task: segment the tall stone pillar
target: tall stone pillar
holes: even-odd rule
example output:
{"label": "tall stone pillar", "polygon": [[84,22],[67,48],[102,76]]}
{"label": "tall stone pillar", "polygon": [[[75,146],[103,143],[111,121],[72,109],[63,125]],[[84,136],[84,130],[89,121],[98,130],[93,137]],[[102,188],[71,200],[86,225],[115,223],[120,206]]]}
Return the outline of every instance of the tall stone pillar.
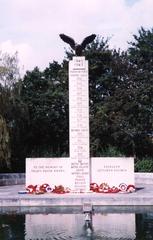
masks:
{"label": "tall stone pillar", "polygon": [[88,65],[88,61],[83,57],[73,57],[73,60],[69,62],[69,139],[70,150],[71,172],[71,177],[70,182],[72,180],[73,190],[78,191],[83,191],[81,192],[89,191],[90,187],[90,167],[89,144],[89,94]]}

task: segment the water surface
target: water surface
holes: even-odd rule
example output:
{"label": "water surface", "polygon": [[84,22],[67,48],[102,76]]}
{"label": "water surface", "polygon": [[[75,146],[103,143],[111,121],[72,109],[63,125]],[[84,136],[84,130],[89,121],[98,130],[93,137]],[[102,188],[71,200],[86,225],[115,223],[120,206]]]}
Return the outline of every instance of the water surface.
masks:
{"label": "water surface", "polygon": [[101,213],[96,212],[96,213],[92,215],[92,220],[89,225],[85,220],[85,214],[81,213],[42,213],[37,214],[33,213],[23,214],[0,214],[0,240],[7,240],[11,239],[18,240],[69,240],[71,239],[76,240],[84,240],[88,239],[95,240],[108,240],[106,239],[115,240],[119,239],[130,240],[138,240],[153,239],[153,212],[139,213],[127,213],[120,212],[122,213],[99,212]]}

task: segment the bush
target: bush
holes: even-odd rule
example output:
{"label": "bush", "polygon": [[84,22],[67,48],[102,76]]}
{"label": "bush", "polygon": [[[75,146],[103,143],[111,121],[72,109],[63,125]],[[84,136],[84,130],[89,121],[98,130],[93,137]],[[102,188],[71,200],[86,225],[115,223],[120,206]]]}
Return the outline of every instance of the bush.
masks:
{"label": "bush", "polygon": [[124,157],[125,156],[117,147],[113,146],[109,145],[111,146],[106,147],[108,148],[103,149],[101,153],[100,152],[100,156],[105,157]]}
{"label": "bush", "polygon": [[149,158],[149,159],[144,158],[142,159],[140,161],[140,159],[136,162],[135,167],[135,171],[138,172],[153,172],[153,158]]}

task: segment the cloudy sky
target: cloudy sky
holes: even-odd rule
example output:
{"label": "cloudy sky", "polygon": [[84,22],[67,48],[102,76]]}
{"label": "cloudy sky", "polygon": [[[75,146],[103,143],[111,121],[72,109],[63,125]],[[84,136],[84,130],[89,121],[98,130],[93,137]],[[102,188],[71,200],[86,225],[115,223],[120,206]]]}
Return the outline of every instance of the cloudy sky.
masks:
{"label": "cloudy sky", "polygon": [[110,48],[116,48],[127,49],[127,41],[133,40],[132,35],[137,33],[138,29],[142,26],[150,30],[153,26],[153,0],[0,0],[0,33],[0,50],[6,52],[14,54],[17,50],[22,71],[31,70],[37,65],[42,71],[51,62],[55,60],[60,62],[64,57],[64,48],[69,46],[59,39],[59,33],[64,33],[74,38],[78,43],[81,42],[84,37],[93,33],[105,37],[103,38],[111,37],[110,44]]}

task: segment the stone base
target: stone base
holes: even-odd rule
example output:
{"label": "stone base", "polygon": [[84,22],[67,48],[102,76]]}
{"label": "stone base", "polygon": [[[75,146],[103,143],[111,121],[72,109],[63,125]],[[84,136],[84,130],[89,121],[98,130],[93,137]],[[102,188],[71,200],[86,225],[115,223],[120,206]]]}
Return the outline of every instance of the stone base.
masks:
{"label": "stone base", "polygon": [[119,192],[116,190],[126,191],[128,186],[132,186],[135,185],[134,180],[134,158],[104,158],[90,158],[91,166],[87,163],[83,161],[78,162],[73,159],[69,158],[26,158],[26,186],[33,185],[33,186],[38,185],[49,184],[52,189],[57,188],[62,185],[64,189],[73,191],[78,192],[90,192],[90,183],[97,184],[98,188],[104,192],[109,192],[108,189],[111,189],[111,192]]}

